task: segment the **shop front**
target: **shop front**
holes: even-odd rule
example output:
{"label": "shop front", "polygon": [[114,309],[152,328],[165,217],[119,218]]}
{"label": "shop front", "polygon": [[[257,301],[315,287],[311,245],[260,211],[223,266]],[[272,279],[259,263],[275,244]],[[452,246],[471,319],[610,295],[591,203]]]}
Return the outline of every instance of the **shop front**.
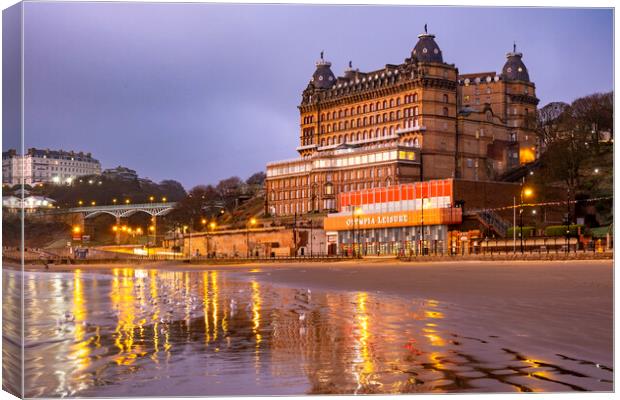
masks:
{"label": "shop front", "polygon": [[339,194],[339,212],[328,215],[325,221],[325,229],[331,233],[336,241],[338,254],[367,256],[374,255],[389,255],[404,256],[426,254],[444,254],[448,252],[448,225],[461,223],[462,218],[461,209],[452,206],[452,179],[406,184],[384,188],[376,188]]}

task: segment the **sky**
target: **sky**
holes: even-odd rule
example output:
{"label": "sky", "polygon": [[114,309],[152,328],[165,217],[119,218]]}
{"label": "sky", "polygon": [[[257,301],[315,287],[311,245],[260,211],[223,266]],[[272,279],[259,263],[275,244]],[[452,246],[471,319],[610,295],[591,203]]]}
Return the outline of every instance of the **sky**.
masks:
{"label": "sky", "polygon": [[[535,85],[541,106],[555,100],[569,102],[581,96],[613,89],[613,18],[612,9],[515,8],[299,5],[254,5],[179,3],[24,3],[24,124],[25,146],[90,152],[107,168],[124,165],[153,180],[176,179],[188,188],[236,175],[244,179],[258,171],[264,171],[266,162],[297,157],[300,94],[308,83],[322,50],[336,75],[342,75],[350,59],[361,72],[403,62],[409,56],[425,23],[441,48],[445,62],[454,63],[461,73],[500,71],[514,40]],[[19,146],[15,133],[20,126],[5,117],[3,150]],[[15,75],[5,63],[3,79],[15,82]],[[12,54],[6,41],[2,44],[6,54]]]}

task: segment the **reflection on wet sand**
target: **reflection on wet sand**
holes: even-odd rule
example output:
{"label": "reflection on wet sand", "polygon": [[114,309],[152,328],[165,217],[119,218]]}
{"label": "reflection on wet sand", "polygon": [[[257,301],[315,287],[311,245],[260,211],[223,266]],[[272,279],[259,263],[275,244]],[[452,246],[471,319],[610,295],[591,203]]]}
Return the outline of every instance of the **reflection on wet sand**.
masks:
{"label": "reflection on wet sand", "polygon": [[[611,390],[613,368],[564,354],[551,361],[541,361],[502,346],[499,337],[477,338],[448,331],[443,323],[451,318],[448,308],[434,299],[403,299],[363,292],[313,292],[309,290],[273,287],[255,278],[243,279],[220,271],[180,272],[115,268],[110,274],[68,273],[28,273],[26,279],[26,397],[50,396],[168,395],[302,394],[307,393],[408,393],[422,392]],[[4,289],[11,291],[15,273],[5,271]]]}

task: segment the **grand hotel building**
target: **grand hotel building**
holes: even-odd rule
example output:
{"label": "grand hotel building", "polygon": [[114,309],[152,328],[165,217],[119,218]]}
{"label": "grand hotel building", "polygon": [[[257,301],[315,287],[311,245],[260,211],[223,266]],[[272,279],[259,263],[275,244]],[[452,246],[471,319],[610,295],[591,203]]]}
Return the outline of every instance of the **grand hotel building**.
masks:
{"label": "grand hotel building", "polygon": [[322,54],[311,80],[303,92],[300,107],[300,143],[297,148],[300,158],[268,163],[267,168],[265,213],[274,217],[313,212],[330,212],[338,210],[337,193],[369,189],[432,179],[453,178],[471,180],[493,180],[506,171],[536,159],[536,137],[528,123],[530,116],[535,114],[538,101],[526,67],[515,47],[509,54],[500,74],[493,72],[460,74],[456,65],[444,62],[443,55],[432,34],[420,34],[411,55],[398,65],[388,64],[376,71],[362,72],[349,66],[341,77],[336,77]]}

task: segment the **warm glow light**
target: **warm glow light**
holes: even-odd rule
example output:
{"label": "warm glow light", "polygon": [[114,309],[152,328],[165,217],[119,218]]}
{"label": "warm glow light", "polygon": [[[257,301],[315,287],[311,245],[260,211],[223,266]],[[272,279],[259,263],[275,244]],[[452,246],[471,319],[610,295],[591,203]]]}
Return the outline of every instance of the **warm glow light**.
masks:
{"label": "warm glow light", "polygon": [[114,225],[112,229],[115,233],[116,232],[118,231],[118,226]]}
{"label": "warm glow light", "polygon": [[96,204],[95,200],[94,202],[93,200],[91,203],[92,206],[95,206]]}
{"label": "warm glow light", "polygon": [[81,200],[79,200],[78,203],[79,205],[83,205],[83,201]]}
{"label": "warm glow light", "polygon": [[153,226],[149,226],[149,231],[153,232],[155,229],[155,227]]}
{"label": "warm glow light", "polygon": [[213,231],[216,227],[216,223],[215,222],[211,222],[209,225],[209,226]]}
{"label": "warm glow light", "polygon": [[363,210],[359,207],[356,207],[354,211],[355,216],[356,215],[360,215],[363,214]]}
{"label": "warm glow light", "polygon": [[257,222],[256,218],[251,218],[250,221],[250,225],[255,225]]}
{"label": "warm glow light", "polygon": [[78,226],[74,226],[73,228],[73,232],[75,233],[79,233],[81,232],[81,228]]}
{"label": "warm glow light", "polygon": [[154,196],[150,196],[149,199],[150,201],[154,201],[155,197],[154,199]]}
{"label": "warm glow light", "polygon": [[201,222],[204,226],[207,222],[207,220],[203,218],[201,221]]}
{"label": "warm glow light", "polygon": [[130,202],[130,199],[126,199],[125,202],[127,204],[131,203]]}
{"label": "warm glow light", "polygon": [[533,195],[533,190],[530,188],[524,188],[523,190],[523,194],[525,197],[529,197]]}
{"label": "warm glow light", "polygon": [[162,199],[162,202],[166,202],[167,200],[166,196],[165,198],[164,196]]}
{"label": "warm glow light", "polygon": [[142,232],[143,232],[141,228],[137,228],[136,231],[138,234],[142,234]]}
{"label": "warm glow light", "polygon": [[115,198],[111,201],[115,204],[117,203],[117,199]]}

